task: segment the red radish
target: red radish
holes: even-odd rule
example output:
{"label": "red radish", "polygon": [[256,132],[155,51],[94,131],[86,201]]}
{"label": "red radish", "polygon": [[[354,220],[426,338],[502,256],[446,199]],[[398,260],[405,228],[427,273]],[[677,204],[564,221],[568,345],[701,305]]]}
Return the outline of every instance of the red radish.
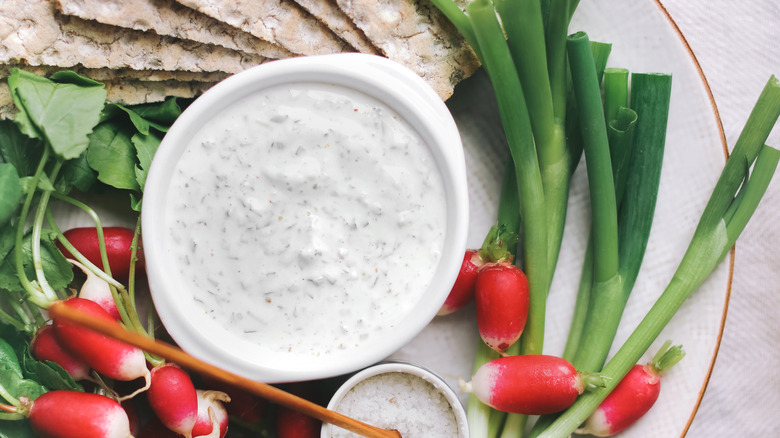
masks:
{"label": "red radish", "polygon": [[[55,318],[54,323],[56,337],[66,349],[82,359],[98,372],[112,379],[126,381],[144,377],[147,385],[139,391],[147,389],[150,382],[150,375],[143,352],[137,348],[66,321]],[[111,324],[120,324],[95,302],[81,298],[71,298],[63,301],[64,305],[90,315],[97,319],[102,319]]]}
{"label": "red radish", "polygon": [[195,388],[188,374],[178,366],[172,363],[166,363],[151,369],[151,383],[147,395],[150,405],[157,417],[166,427],[186,437],[191,437],[196,422],[198,410],[198,400]]}
{"label": "red radish", "polygon": [[227,432],[228,424],[228,414],[223,403],[230,402],[230,397],[226,394],[220,391],[202,390],[196,390],[198,398],[198,413],[196,423],[192,431],[193,437],[210,436],[214,433],[214,426],[215,419],[220,433],[213,435],[218,438],[223,438]]}
{"label": "red radish", "polygon": [[68,372],[74,379],[79,380],[85,379],[89,376],[90,366],[82,360],[64,349],[54,333],[54,327],[51,325],[44,325],[39,329],[31,343],[31,351],[33,356],[40,361],[51,361],[56,363]]}
{"label": "red radish", "polygon": [[314,418],[279,405],[277,412],[276,419],[276,438],[318,438],[321,434],[322,422]]}
{"label": "red radish", "polygon": [[685,354],[679,345],[670,348],[671,342],[667,341],[653,358],[651,362],[645,365],[638,364],[633,367],[586,421],[582,429],[577,432],[603,437],[614,435],[626,429],[645,414],[654,404],[660,394],[660,375],[681,360]]}
{"label": "red radish", "polygon": [[113,399],[98,394],[73,391],[58,390],[45,393],[32,402],[32,406],[29,410],[29,420],[34,431],[42,438],[127,438],[131,436],[128,417],[121,405]]}
{"label": "red radish", "polygon": [[[128,280],[131,252],[131,245],[134,234],[132,229],[117,227],[105,227],[103,232],[109,264],[114,278],[122,282]],[[70,243],[91,262],[99,267],[103,267],[100,251],[97,229],[93,227],[68,229],[63,234]],[[137,270],[143,270],[144,264],[143,251],[139,248],[137,255],[138,259],[136,263]],[[60,251],[68,258],[74,258],[67,250],[58,243]]]}
{"label": "red radish", "polygon": [[461,382],[462,391],[473,393],[481,402],[501,411],[529,415],[540,415],[558,412],[570,406],[578,396],[588,389],[598,386],[603,386],[600,375],[589,373],[578,373],[568,361],[558,357],[546,355],[522,355],[503,357],[489,361],[478,369],[470,382]]}
{"label": "red radish", "polygon": [[438,313],[440,317],[454,312],[469,303],[474,299],[474,289],[479,269],[484,263],[478,251],[474,250],[466,250],[461,267],[455,282],[447,298]]}
{"label": "red radish", "polygon": [[80,290],[78,296],[81,298],[88,299],[97,303],[109,313],[114,319],[119,320],[120,315],[113,297],[109,284],[104,280],[93,273],[83,265],[72,259],[68,259],[69,262],[81,269],[87,277]]}
{"label": "red radish", "polygon": [[524,329],[528,314],[529,301],[528,282],[523,272],[515,266],[507,263],[499,263],[482,268],[477,277],[475,288],[475,295],[478,329],[483,340],[489,347],[498,352],[502,353],[519,339]]}

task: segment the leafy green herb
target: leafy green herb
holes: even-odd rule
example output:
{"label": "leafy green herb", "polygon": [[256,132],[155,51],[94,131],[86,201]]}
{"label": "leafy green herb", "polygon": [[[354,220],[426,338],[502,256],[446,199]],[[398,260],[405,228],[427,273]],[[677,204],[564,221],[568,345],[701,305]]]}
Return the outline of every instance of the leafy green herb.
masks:
{"label": "leafy green herb", "polygon": [[31,176],[35,171],[36,165],[40,160],[43,149],[43,142],[37,139],[31,138],[23,134],[17,125],[11,120],[0,120],[0,162],[12,164],[16,169],[20,177]]}
{"label": "leafy green herb", "polygon": [[[59,289],[66,288],[73,279],[73,273],[71,265],[54,244],[54,238],[48,233],[42,233],[41,262],[47,280],[53,289]],[[13,255],[9,252],[0,265],[0,288],[12,291],[24,291],[23,287],[17,273]],[[30,232],[24,238],[21,250],[23,255],[25,271],[29,279],[35,277],[32,254],[32,236]],[[7,238],[5,228],[0,237],[0,249],[5,246],[4,242]]]}
{"label": "leafy green herb", "polygon": [[22,197],[22,190],[19,177],[15,168],[12,164],[6,163],[0,163],[0,226],[5,225],[15,213]]}
{"label": "leafy green herb", "polygon": [[65,159],[77,158],[89,145],[87,137],[95,126],[105,102],[106,94],[103,84],[72,74],[62,73],[49,79],[14,68],[8,80],[13,100],[18,110],[15,121],[23,133],[32,138],[44,139],[56,154]]}
{"label": "leafy green herb", "polygon": [[61,177],[57,183],[57,190],[62,193],[68,193],[72,186],[83,192],[88,192],[94,186],[97,181],[97,174],[89,165],[87,159],[87,150],[76,158],[66,161],[63,165]]}
{"label": "leafy green herb", "polygon": [[144,189],[147,176],[154,155],[162,140],[162,137],[152,131],[147,134],[139,133],[136,134],[130,139],[135,147],[138,161],[138,165],[135,168],[136,180],[142,191]]}
{"label": "leafy green herb", "polygon": [[23,374],[19,359],[13,347],[5,339],[0,339],[0,395],[5,401],[18,407],[20,397],[27,397],[33,400],[42,394],[46,392],[46,388],[37,382],[31,379],[26,379]]}
{"label": "leafy green herb", "polygon": [[38,438],[38,436],[31,428],[29,421],[25,420],[4,420],[0,419],[0,438]]}
{"label": "leafy green herb", "polygon": [[136,153],[129,130],[116,121],[113,120],[99,124],[89,139],[89,148],[87,154],[88,165],[97,172],[99,181],[120,189],[141,190],[135,176],[136,158]]}

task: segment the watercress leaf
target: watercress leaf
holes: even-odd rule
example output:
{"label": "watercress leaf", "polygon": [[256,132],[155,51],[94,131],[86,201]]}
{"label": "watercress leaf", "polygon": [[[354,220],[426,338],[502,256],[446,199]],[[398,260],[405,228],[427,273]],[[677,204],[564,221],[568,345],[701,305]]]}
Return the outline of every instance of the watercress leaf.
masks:
{"label": "watercress leaf", "polygon": [[47,79],[37,75],[14,68],[8,79],[8,83],[15,104],[19,110],[15,120],[22,132],[31,137],[44,139],[50,145],[55,154],[65,159],[76,158],[84,151],[89,143],[88,137],[97,123],[106,98],[106,91],[103,84],[83,78],[72,72],[68,72],[52,76],[56,80]]}
{"label": "watercress leaf", "polygon": [[46,392],[46,388],[34,380],[25,378],[23,374],[19,358],[12,345],[4,339],[0,338],[0,385],[2,392],[11,397],[18,398],[24,396],[33,400],[42,394]]}
{"label": "watercress leaf", "polygon": [[18,208],[22,195],[22,190],[20,180],[15,167],[9,163],[0,163],[0,228],[8,223]]}
{"label": "watercress leaf", "polygon": [[64,390],[83,391],[83,387],[65,370],[61,366],[54,362],[50,361],[40,361],[34,358],[31,353],[29,345],[25,347],[21,362],[22,370],[25,378],[36,381],[49,390]]}
{"label": "watercress leaf", "polygon": [[108,121],[97,126],[90,137],[89,148],[87,152],[87,161],[90,167],[96,171],[98,180],[111,186],[122,189],[140,190],[135,174],[135,168],[137,160],[135,149],[127,130],[118,123],[113,121]]}
{"label": "watercress leaf", "polygon": [[143,191],[149,168],[151,165],[152,159],[163,138],[153,131],[148,134],[136,133],[132,138],[132,142],[135,147],[138,160],[138,164],[135,169],[135,173],[137,181],[142,191]]}
{"label": "watercress leaf", "polygon": [[164,125],[170,126],[178,117],[181,114],[182,110],[177,98],[171,97],[160,103],[141,104],[130,107],[131,109],[145,119],[154,121]]}
{"label": "watercress leaf", "polygon": [[[54,290],[66,288],[73,279],[73,272],[72,267],[53,242],[53,233],[43,232],[41,239],[41,261],[45,277]],[[0,288],[12,291],[24,291],[16,272],[15,257],[9,254],[0,265]],[[22,243],[22,251],[23,267],[27,277],[32,279],[36,278],[32,256],[31,233],[28,232]]]}
{"label": "watercress leaf", "polygon": [[[20,362],[14,348],[9,342],[2,338],[0,338],[0,367],[1,375],[9,379],[13,378],[22,380],[23,376]],[[2,379],[0,379],[0,385],[7,389],[8,387]]]}
{"label": "watercress leaf", "polygon": [[[2,262],[11,252],[15,244],[15,229],[10,226],[0,227],[0,262]],[[2,337],[2,333],[0,333],[0,337]]]}
{"label": "watercress leaf", "polygon": [[162,125],[151,120],[145,118],[135,111],[127,107],[121,105],[115,104],[115,106],[123,111],[128,115],[131,122],[137,131],[142,134],[147,135],[150,133],[150,128],[154,128],[162,132],[166,132],[168,130],[168,126]]}
{"label": "watercress leaf", "polygon": [[142,200],[142,196],[137,195],[134,191],[130,193],[131,205],[131,209],[137,212],[141,212]]}
{"label": "watercress leaf", "polygon": [[55,390],[59,389],[68,390],[83,391],[83,387],[72,378],[62,367],[55,363],[50,361],[39,361],[33,357],[30,348],[31,339],[30,335],[15,329],[13,326],[0,322],[0,338],[6,341],[12,348],[18,360],[22,378],[32,380],[38,383],[49,390]]}
{"label": "watercress leaf", "polygon": [[23,419],[21,420],[0,420],[0,438],[37,438],[38,436],[31,428],[29,420]]}
{"label": "watercress leaf", "polygon": [[86,151],[76,158],[66,161],[63,166],[61,172],[62,178],[58,179],[61,183],[58,183],[57,188],[61,191],[66,193],[65,187],[61,187],[60,184],[66,184],[70,186],[74,186],[82,192],[88,192],[97,181],[97,175],[93,169],[89,166],[87,159],[87,153]]}
{"label": "watercress leaf", "polygon": [[98,86],[103,86],[104,84],[100,82],[90,78],[82,76],[72,71],[64,70],[53,73],[49,78],[53,81],[59,83],[67,83],[81,86],[85,87]]}
{"label": "watercress leaf", "polygon": [[15,123],[11,120],[0,120],[0,162],[10,163],[16,167],[18,175],[21,177],[33,175],[43,152],[43,142],[39,140],[31,138],[23,134]]}

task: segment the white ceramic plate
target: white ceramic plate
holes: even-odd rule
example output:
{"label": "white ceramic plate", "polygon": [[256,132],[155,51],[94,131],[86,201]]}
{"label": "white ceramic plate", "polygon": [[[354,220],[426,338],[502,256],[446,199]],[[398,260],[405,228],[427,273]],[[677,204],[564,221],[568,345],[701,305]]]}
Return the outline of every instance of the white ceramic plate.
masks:
{"label": "white ceramic plate", "polygon": [[[718,117],[706,84],[688,47],[661,5],[655,1],[596,0],[581,3],[570,27],[571,32],[585,30],[593,41],[611,42],[613,46],[608,66],[624,67],[637,72],[660,72],[673,74],[672,98],[661,184],[654,223],[642,269],[626,309],[615,343],[621,345],[667,284],[683,254],[725,160],[725,150]],[[684,359],[664,376],[660,398],[653,409],[621,437],[672,437],[684,435],[694,415],[707,382],[718,347],[730,290],[731,262],[729,257],[684,305],[643,360],[647,361],[666,339],[682,345],[687,354]],[[465,148],[470,189],[470,247],[479,247],[486,232],[495,219],[506,148],[490,85],[481,73],[459,86],[449,104],[461,131]],[[548,303],[544,353],[561,355],[568,331],[579,277],[589,221],[589,204],[584,168],[581,164],[573,180],[563,247]],[[415,362],[432,369],[457,388],[457,378],[470,376],[477,339],[473,307],[468,307],[455,314],[438,318],[421,334],[391,358]]]}
{"label": "white ceramic plate", "polygon": [[[656,216],[642,270],[627,306],[615,345],[621,344],[664,288],[681,258],[725,160],[725,149],[718,118],[705,82],[683,38],[657,0],[624,1],[620,0],[594,0],[580,3],[570,31],[585,30],[592,40],[613,43],[609,66],[624,67],[634,71],[671,73],[673,77],[672,99],[665,158]],[[666,338],[683,345],[687,356],[664,377],[661,396],[652,411],[620,436],[627,437],[672,437],[684,435],[695,413],[707,382],[718,347],[730,290],[732,260],[727,259],[685,304],[650,350],[655,351]],[[449,104],[463,137],[470,188],[470,227],[468,241],[469,247],[478,247],[495,218],[506,151],[490,85],[482,73],[459,85]],[[545,353],[561,354],[568,330],[589,220],[587,184],[581,165],[573,180],[566,234],[548,305]],[[455,314],[437,318],[414,340],[391,357],[425,366],[437,373],[456,389],[458,378],[470,376],[478,338],[472,306]],[[134,225],[123,212],[127,200],[117,199],[100,211],[104,225]],[[91,226],[90,221],[80,212],[57,203],[54,208],[60,227]]]}

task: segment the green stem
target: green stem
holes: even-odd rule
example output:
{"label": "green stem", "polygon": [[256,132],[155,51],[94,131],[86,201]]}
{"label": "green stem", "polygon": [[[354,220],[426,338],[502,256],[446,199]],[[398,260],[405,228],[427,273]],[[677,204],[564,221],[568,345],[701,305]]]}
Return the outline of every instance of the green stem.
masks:
{"label": "green stem", "polygon": [[565,120],[567,108],[567,77],[568,73],[567,62],[567,52],[566,48],[568,31],[570,20],[570,14],[576,6],[576,2],[571,0],[550,0],[550,13],[546,31],[549,80],[556,120],[559,126],[565,126]]}
{"label": "green stem", "polygon": [[548,287],[547,256],[547,223],[545,215],[546,207],[538,160],[523,91],[501,29],[491,4],[485,0],[477,0],[468,6],[468,12],[483,54],[485,67],[492,82],[498,104],[503,127],[506,135],[515,169],[521,206],[524,269],[529,281],[530,310],[523,337],[523,352],[541,352],[543,343],[545,306]]}
{"label": "green stem", "polygon": [[[33,264],[38,284],[50,303],[59,300],[59,298],[56,292],[52,289],[47,280],[44,272],[41,257],[41,238],[43,222],[49,199],[52,192],[51,190],[43,190],[38,205],[34,220],[31,245],[32,249]],[[63,159],[58,159],[55,163],[49,176],[50,181],[55,181],[63,163]]]}
{"label": "green stem", "polygon": [[[752,192],[742,197],[752,201],[740,203],[739,209],[745,209],[733,214],[745,218],[752,216],[758,203],[775,172],[780,156],[779,152],[763,144],[780,116],[780,84],[773,75],[765,87],[745,126],[723,170],[686,251],[674,275],[661,295],[626,341],[600,373],[606,378],[606,386],[583,395],[539,436],[546,438],[567,438],[597,407],[648,349],[685,301],[711,273],[739,236],[728,233],[728,226],[723,216],[734,199],[736,192],[745,180],[749,167],[755,162],[753,174],[743,189]],[[741,226],[736,226],[732,231],[741,231]]]}
{"label": "green stem", "polygon": [[589,306],[592,289],[593,259],[593,248],[592,235],[589,234],[586,250],[583,259],[583,264],[577,294],[575,301],[574,310],[567,339],[562,356],[565,359],[571,362],[574,358],[575,354],[579,347],[583,332]]}
{"label": "green stem", "polygon": [[[47,219],[52,230],[56,235],[56,237],[63,247],[68,250],[73,257],[92,273],[108,283],[110,291],[121,320],[127,325],[131,322],[128,313],[120,295],[120,291],[125,290],[123,286],[102,270],[96,266],[90,261],[70,243],[60,230],[49,209],[47,207]],[[114,287],[114,284],[118,284],[119,288]]]}
{"label": "green stem", "polygon": [[14,257],[16,272],[22,286],[29,296],[29,299],[38,306],[44,308],[48,306],[50,301],[44,292],[33,285],[28,278],[24,269],[24,263],[22,247],[23,243],[25,225],[28,217],[33,198],[36,192],[36,188],[39,183],[50,154],[50,147],[45,147],[38,165],[32,179],[31,188],[23,203],[16,231],[14,253]]}
{"label": "green stem", "polygon": [[[471,438],[491,438],[495,437],[495,430],[491,430],[491,426],[495,426],[495,422],[491,422],[491,413],[493,409],[479,400],[474,394],[469,394],[467,405],[467,417],[469,428]],[[483,365],[491,360],[499,357],[498,353],[491,349],[480,339],[478,339],[478,346],[473,369],[474,373]]]}
{"label": "green stem", "polygon": [[628,84],[629,70],[622,68],[606,68],[604,72],[604,106],[605,120],[607,125],[618,118],[618,114],[621,107],[628,107]]}
{"label": "green stem", "polygon": [[580,124],[583,137],[591,199],[592,223],[592,230],[594,242],[594,283],[605,282],[611,279],[618,273],[617,211],[611,159],[599,84],[588,37],[584,32],[578,32],[569,37],[568,45],[573,84],[579,108]]}
{"label": "green stem", "polygon": [[3,322],[13,326],[15,328],[20,331],[26,331],[26,326],[24,322],[18,319],[12,315],[6,312],[0,307],[0,318]]}
{"label": "green stem", "polygon": [[568,46],[573,85],[579,108],[580,124],[582,133],[591,200],[593,251],[593,278],[587,318],[579,342],[579,347],[571,363],[580,371],[597,371],[602,366],[609,348],[601,339],[611,338],[616,331],[622,312],[611,312],[616,308],[623,308],[622,280],[618,274],[618,250],[617,209],[612,164],[598,78],[588,37],[582,31],[569,36]]}
{"label": "green stem", "polygon": [[49,221],[51,228],[56,232],[58,241],[81,263],[84,265],[97,276],[119,290],[125,289],[123,285],[111,276],[110,266],[108,262],[101,219],[93,209],[82,202],[68,196],[55,192],[52,196],[79,208],[88,214],[93,221],[97,230],[101,259],[104,269],[101,269],[83,256],[64,236],[57,226],[52,217]]}

